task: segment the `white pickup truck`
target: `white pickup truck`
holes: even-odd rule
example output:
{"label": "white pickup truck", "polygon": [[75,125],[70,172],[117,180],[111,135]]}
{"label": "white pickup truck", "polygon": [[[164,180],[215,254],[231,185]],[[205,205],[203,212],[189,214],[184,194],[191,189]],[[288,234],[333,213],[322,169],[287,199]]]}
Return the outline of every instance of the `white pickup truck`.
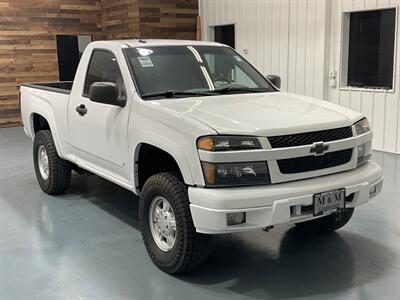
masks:
{"label": "white pickup truck", "polygon": [[122,41],[100,41],[91,43],[82,56],[74,82],[21,84],[21,106],[24,128],[28,136],[34,140],[33,155],[36,176],[42,190],[49,194],[64,193],[70,184],[71,171],[94,173],[127,189],[140,196],[139,217],[144,244],[153,262],[166,273],[176,273],[190,270],[202,264],[206,260],[211,235],[258,229],[289,222],[298,225],[300,231],[328,232],[342,227],[350,220],[355,207],[365,203],[380,192],[383,180],[381,168],[371,160],[372,131],[367,120],[362,114],[326,101],[280,91],[280,78],[275,75],[263,76],[245,59],[231,48],[217,43],[206,42],[159,40],[126,40]]}

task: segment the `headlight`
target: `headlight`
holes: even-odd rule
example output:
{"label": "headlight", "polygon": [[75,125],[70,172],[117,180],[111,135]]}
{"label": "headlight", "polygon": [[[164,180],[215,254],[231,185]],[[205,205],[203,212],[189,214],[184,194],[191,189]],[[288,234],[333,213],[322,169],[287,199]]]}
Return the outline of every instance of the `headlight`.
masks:
{"label": "headlight", "polygon": [[254,137],[232,136],[205,136],[207,137],[202,137],[198,139],[197,144],[198,149],[210,151],[227,151],[244,150],[257,149],[261,149],[260,143],[258,139]]}
{"label": "headlight", "polygon": [[208,186],[236,186],[251,185],[270,184],[270,179],[267,164],[266,162],[251,162],[229,163],[215,163],[202,162],[202,166],[206,184]]}
{"label": "headlight", "polygon": [[364,118],[358,122],[354,124],[356,131],[357,135],[360,135],[365,133],[371,130],[371,128],[369,122],[367,118]]}

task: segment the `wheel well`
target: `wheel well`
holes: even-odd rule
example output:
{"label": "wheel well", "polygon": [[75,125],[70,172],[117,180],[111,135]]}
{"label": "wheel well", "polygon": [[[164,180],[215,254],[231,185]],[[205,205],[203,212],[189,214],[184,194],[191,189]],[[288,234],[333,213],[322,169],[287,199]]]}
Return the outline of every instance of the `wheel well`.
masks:
{"label": "wheel well", "polygon": [[138,185],[139,190],[141,190],[144,184],[149,177],[158,173],[163,172],[173,172],[177,174],[182,180],[183,178],[182,174],[176,161],[169,153],[154,146],[147,144],[141,144],[138,157],[136,163],[138,180],[136,181]]}
{"label": "wheel well", "polygon": [[42,130],[50,130],[50,127],[46,119],[42,116],[36,113],[34,114],[33,115],[33,127],[35,134],[39,131]]}

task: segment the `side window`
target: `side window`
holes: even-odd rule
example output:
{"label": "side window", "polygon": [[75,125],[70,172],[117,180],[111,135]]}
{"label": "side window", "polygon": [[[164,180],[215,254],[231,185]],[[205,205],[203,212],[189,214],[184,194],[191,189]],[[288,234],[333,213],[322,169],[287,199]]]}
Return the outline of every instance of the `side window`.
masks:
{"label": "side window", "polygon": [[87,72],[84,90],[84,95],[88,95],[90,87],[93,83],[98,82],[114,82],[118,85],[119,96],[125,96],[125,89],[123,80],[121,72],[119,68],[117,60],[113,54],[107,51],[99,50],[95,50],[92,55]]}

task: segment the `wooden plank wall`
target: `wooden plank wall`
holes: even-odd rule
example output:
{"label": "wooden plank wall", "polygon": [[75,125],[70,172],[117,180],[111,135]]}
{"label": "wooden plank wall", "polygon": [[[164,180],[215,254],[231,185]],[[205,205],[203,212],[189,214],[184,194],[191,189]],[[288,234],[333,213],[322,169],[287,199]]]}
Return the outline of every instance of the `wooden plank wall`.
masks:
{"label": "wooden plank wall", "polygon": [[76,34],[93,35],[95,39],[99,36],[100,4],[98,0],[55,0],[51,1],[45,0],[0,0],[0,127],[6,127],[20,124],[18,93],[17,84],[22,82],[58,80],[58,70],[55,38],[57,34]]}
{"label": "wooden plank wall", "polygon": [[139,37],[140,33],[139,22],[139,0],[116,0],[112,1],[108,0],[101,0],[102,12],[102,27],[103,37],[106,39],[127,39],[137,37]]}
{"label": "wooden plank wall", "polygon": [[198,0],[140,0],[139,4],[140,24],[140,33],[143,38],[162,38],[185,39],[196,39],[196,20],[198,13]]}
{"label": "wooden plank wall", "polygon": [[196,25],[196,17],[198,13],[197,0],[0,0],[0,127],[20,126],[20,119],[18,95],[18,84],[23,82],[58,81],[58,70],[56,44],[56,34],[87,35],[92,35],[93,40],[132,38],[140,36],[147,38],[172,38],[195,39]]}

